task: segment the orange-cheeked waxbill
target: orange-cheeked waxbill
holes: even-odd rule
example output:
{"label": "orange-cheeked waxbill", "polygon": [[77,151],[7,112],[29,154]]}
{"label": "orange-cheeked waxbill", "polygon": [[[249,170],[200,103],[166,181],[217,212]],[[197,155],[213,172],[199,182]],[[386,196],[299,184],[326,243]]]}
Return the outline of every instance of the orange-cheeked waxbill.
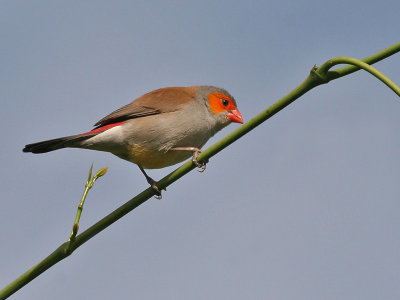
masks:
{"label": "orange-cheeked waxbill", "polygon": [[155,169],[170,166],[180,162],[192,156],[192,161],[204,170],[205,165],[197,162],[197,157],[200,152],[200,148],[217,132],[232,122],[243,123],[243,118],[237,107],[235,99],[224,89],[212,86],[193,86],[189,87],[168,87],[155,90],[144,95],[106,116],[96,123],[93,130],[80,134],[58,138],[26,145],[22,152],[43,153],[64,148],[80,148],[110,152],[123,159],[137,164],[149,183],[161,199],[161,194],[154,180],[145,173],[144,169]]}

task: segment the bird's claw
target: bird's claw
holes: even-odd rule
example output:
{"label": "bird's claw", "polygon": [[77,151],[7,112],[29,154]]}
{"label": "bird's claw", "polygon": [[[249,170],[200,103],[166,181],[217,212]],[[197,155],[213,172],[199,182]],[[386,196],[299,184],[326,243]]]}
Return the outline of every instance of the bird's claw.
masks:
{"label": "bird's claw", "polygon": [[158,200],[161,200],[162,199],[162,195],[160,190],[158,186],[157,187],[157,182],[155,181],[150,177],[146,177],[147,181],[150,185],[152,189],[153,189],[155,193],[154,197]]}
{"label": "bird's claw", "polygon": [[[141,165],[138,165],[141,171],[145,177],[147,181],[151,187],[155,192],[156,195],[154,197],[159,200],[162,199],[162,195],[160,190],[158,186],[156,181],[154,180],[149,176],[146,173]],[[163,189],[166,191],[166,188]]]}
{"label": "bird's claw", "polygon": [[[155,192],[157,194],[153,196],[158,200],[161,200],[162,198],[162,196],[160,188],[158,186],[156,181],[154,181],[150,176],[148,182],[149,183],[151,187]],[[162,189],[166,191],[166,188],[164,188]]]}
{"label": "bird's claw", "polygon": [[198,156],[202,151],[198,149],[194,151],[193,150],[192,162],[197,166],[195,167],[199,168],[198,172],[204,172],[206,169],[206,165],[208,162],[208,160],[205,161],[201,163],[199,163],[197,159]]}
{"label": "bird's claw", "polygon": [[161,200],[162,199],[162,195],[160,190],[154,181],[151,185],[151,188],[155,191],[156,195],[153,196],[158,200]]}
{"label": "bird's claw", "polygon": [[199,172],[204,172],[206,168],[206,164],[208,163],[208,160],[203,161],[205,162],[199,163],[197,159],[197,158],[200,153],[202,153],[203,152],[199,149],[195,147],[174,147],[176,148],[172,148],[172,150],[185,151],[191,151],[193,154],[192,158],[192,162],[196,165],[196,167],[200,169]]}

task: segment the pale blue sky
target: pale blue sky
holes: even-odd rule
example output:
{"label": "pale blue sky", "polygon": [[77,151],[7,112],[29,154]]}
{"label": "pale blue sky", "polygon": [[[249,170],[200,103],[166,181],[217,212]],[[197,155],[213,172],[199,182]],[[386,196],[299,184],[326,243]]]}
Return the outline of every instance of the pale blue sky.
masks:
{"label": "pale blue sky", "polygon": [[[192,172],[169,188],[162,201],[150,200],[79,248],[73,255],[50,269],[14,295],[12,299],[72,299],[143,299],[400,299],[400,203],[399,199],[400,99],[386,87],[366,73],[358,72],[315,89],[213,158],[204,173]],[[0,102],[1,142],[0,205],[1,244],[0,251],[0,287],[4,286],[45,257],[68,238],[89,166],[94,161],[95,170],[108,165],[109,173],[98,181],[88,197],[81,221],[81,229],[85,229],[147,187],[147,183],[136,166],[107,153],[67,148],[40,156],[21,152],[24,144],[86,131],[103,116],[148,91],[165,86],[209,84],[224,87],[234,95],[244,118],[248,120],[286,94],[304,79],[314,64],[318,65],[335,56],[365,57],[399,41],[399,1],[54,1],[4,1],[0,1]],[[395,82],[400,83],[400,53],[375,66]],[[239,126],[235,124],[226,128],[209,142],[206,147]],[[158,180],[176,167],[148,172]]]}

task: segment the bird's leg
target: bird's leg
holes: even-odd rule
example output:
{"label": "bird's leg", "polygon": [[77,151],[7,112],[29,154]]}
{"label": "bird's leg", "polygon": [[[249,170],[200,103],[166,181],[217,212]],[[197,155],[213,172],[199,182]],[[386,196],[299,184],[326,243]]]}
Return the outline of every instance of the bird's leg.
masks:
{"label": "bird's leg", "polygon": [[162,195],[160,190],[157,185],[157,182],[151,178],[151,177],[147,175],[142,166],[138,165],[141,171],[144,175],[147,181],[156,193],[155,198],[159,200],[162,199]]}
{"label": "bird's leg", "polygon": [[175,147],[170,150],[187,151],[191,151],[193,154],[192,158],[192,162],[200,169],[199,172],[204,172],[206,168],[206,164],[208,163],[208,160],[204,162],[200,163],[197,160],[198,155],[202,152],[201,150],[195,147]]}

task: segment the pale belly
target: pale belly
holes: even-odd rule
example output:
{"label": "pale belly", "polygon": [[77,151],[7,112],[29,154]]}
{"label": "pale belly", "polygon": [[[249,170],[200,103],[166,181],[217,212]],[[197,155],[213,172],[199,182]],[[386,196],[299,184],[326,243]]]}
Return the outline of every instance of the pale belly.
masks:
{"label": "pale belly", "polygon": [[192,151],[176,150],[170,150],[166,152],[149,149],[141,145],[136,144],[129,147],[130,149],[126,153],[122,154],[123,155],[114,153],[116,155],[123,159],[124,159],[139,165],[146,169],[157,169],[162,168],[176,164],[185,160],[189,158],[193,155]]}

